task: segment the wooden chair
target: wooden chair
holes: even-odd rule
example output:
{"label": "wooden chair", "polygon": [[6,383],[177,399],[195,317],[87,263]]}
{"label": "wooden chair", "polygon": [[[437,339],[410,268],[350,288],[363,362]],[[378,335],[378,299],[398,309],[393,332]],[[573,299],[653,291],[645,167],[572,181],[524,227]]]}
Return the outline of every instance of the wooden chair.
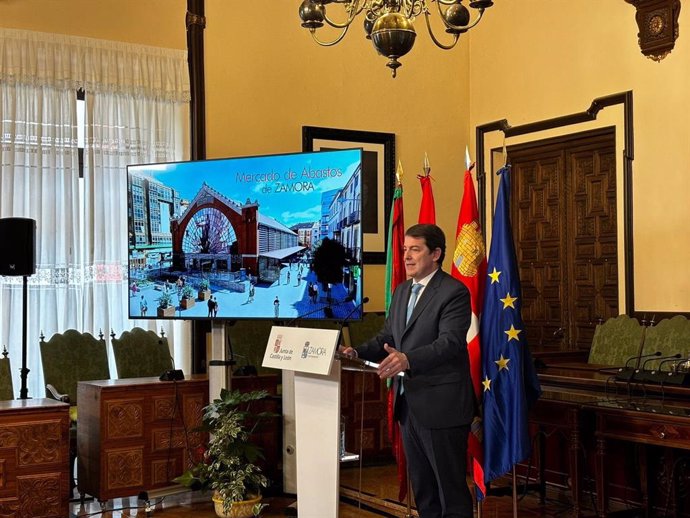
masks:
{"label": "wooden chair", "polygon": [[129,331],[124,331],[119,338],[116,338],[115,333],[111,330],[111,342],[119,379],[158,376],[174,367],[167,339],[164,335],[158,336],[155,332],[136,327]]}
{"label": "wooden chair", "polygon": [[[63,333],[56,333],[46,342],[42,333],[40,337],[40,348],[42,367],[46,388],[46,396],[70,404],[70,466],[73,466],[77,451],[76,439],[77,413],[77,386],[79,381],[101,380],[110,378],[106,344],[101,332],[98,339],[89,333],[83,333],[73,329],[69,329]],[[72,489],[75,481],[72,480]]]}
{"label": "wooden chair", "polygon": [[[645,362],[645,369],[652,370],[656,370],[662,362],[661,370],[666,371],[672,370],[675,363],[687,360],[690,353],[690,321],[684,315],[677,315],[671,318],[662,320],[655,326],[647,328],[645,340],[642,355],[649,355],[653,354],[657,351],[661,352],[659,359],[648,358]],[[682,357],[672,362],[670,357],[676,353],[680,353]]]}
{"label": "wooden chair", "polygon": [[11,372],[10,361],[8,355],[7,349],[3,346],[2,358],[0,358],[0,400],[14,400],[14,395]]}

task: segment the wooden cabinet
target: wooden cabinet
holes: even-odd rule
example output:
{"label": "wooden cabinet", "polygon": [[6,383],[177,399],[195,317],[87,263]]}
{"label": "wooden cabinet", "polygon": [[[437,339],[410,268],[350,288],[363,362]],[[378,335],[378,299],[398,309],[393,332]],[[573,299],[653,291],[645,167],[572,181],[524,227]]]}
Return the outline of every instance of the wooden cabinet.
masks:
{"label": "wooden cabinet", "polygon": [[78,490],[93,496],[100,501],[139,494],[171,485],[171,481],[199,459],[208,436],[193,430],[201,424],[203,408],[208,404],[208,380],[203,376],[174,382],[160,381],[156,378],[141,378],[82,382],[78,383]]}
{"label": "wooden cabinet", "polygon": [[69,516],[68,508],[70,479],[69,452],[69,405],[48,399],[30,399],[13,401],[0,401],[0,516],[11,516],[19,518],[41,517],[45,518]]}

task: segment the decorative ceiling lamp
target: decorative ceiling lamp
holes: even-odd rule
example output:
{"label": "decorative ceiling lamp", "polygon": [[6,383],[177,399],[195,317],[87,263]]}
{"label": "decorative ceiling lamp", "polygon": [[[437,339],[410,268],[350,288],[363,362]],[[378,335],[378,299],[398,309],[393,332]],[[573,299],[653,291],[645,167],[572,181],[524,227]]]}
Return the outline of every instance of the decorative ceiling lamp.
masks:
{"label": "decorative ceiling lamp", "polygon": [[[402,65],[397,59],[409,52],[414,44],[416,34],[413,24],[417,16],[424,15],[429,34],[433,42],[440,48],[446,50],[452,49],[458,41],[460,35],[478,24],[487,8],[493,5],[493,0],[470,0],[469,7],[478,13],[473,21],[469,8],[462,4],[463,0],[303,0],[299,10],[302,26],[308,29],[316,42],[323,46],[333,46],[342,40],[356,16],[364,12],[364,27],[367,39],[371,39],[377,51],[389,59],[387,66],[392,69],[392,75],[396,78],[396,69]],[[446,32],[452,35],[452,41],[448,44],[441,43],[433,33],[430,22],[429,3],[436,3]],[[324,22],[333,27],[342,31],[333,41],[321,41],[316,35],[316,30],[324,25]],[[326,4],[342,4],[344,22],[336,22],[327,17]]]}

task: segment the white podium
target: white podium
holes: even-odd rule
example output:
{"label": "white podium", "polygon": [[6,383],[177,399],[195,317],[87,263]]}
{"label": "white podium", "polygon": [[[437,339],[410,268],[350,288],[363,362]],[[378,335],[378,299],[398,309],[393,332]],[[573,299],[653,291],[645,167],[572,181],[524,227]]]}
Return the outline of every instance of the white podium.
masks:
{"label": "white podium", "polygon": [[294,402],[296,466],[298,517],[303,518],[337,518],[339,501],[339,475],[340,453],[339,443],[340,421],[340,364],[333,361],[340,332],[336,330],[297,328],[274,326],[270,334],[262,366],[294,371]]}

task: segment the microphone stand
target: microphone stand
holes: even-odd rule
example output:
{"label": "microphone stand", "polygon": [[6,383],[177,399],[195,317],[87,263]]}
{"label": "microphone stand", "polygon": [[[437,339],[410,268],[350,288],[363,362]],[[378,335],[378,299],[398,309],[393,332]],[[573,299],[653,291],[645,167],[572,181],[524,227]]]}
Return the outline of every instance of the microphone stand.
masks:
{"label": "microphone stand", "polygon": [[364,297],[360,303],[356,304],[348,314],[340,321],[339,326],[339,339],[344,337],[343,343],[347,346],[351,346],[351,343],[349,329],[349,321],[353,314],[363,307],[369,301],[369,297]]}

